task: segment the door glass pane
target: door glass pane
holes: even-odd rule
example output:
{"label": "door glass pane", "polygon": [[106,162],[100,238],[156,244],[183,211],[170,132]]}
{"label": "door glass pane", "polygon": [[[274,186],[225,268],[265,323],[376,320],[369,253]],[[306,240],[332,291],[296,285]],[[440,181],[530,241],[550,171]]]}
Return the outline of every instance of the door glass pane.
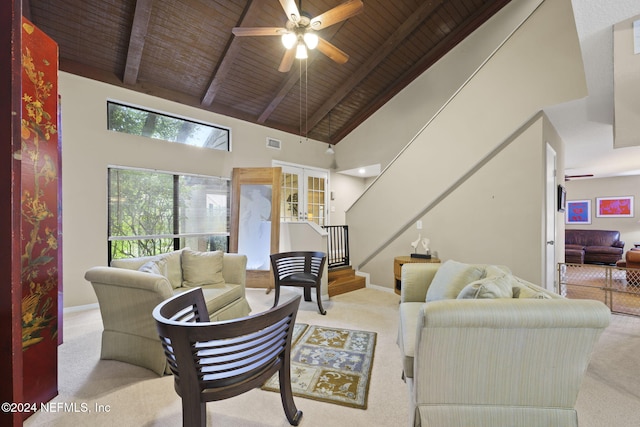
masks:
{"label": "door glass pane", "polygon": [[281,211],[281,222],[285,222],[298,221],[299,207],[299,176],[294,173],[283,172],[282,175]]}
{"label": "door glass pane", "polygon": [[325,225],[325,178],[308,176],[307,181],[307,213],[308,211],[307,219],[316,223],[319,225]]}
{"label": "door glass pane", "polygon": [[271,207],[272,189],[271,185],[242,185],[240,189],[239,221],[238,242],[238,252],[247,255],[247,270],[269,270],[270,264],[271,220]]}

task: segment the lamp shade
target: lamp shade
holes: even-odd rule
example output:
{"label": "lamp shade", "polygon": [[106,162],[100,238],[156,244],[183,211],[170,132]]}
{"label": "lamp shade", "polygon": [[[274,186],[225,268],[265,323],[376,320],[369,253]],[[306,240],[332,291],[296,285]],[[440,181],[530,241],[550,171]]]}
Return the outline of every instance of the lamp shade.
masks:
{"label": "lamp shade", "polygon": [[305,44],[301,42],[297,44],[296,53],[295,57],[298,59],[304,59],[308,58],[307,50]]}
{"label": "lamp shade", "polygon": [[318,36],[314,33],[310,32],[306,32],[303,37],[304,37],[304,41],[307,47],[308,48],[312,50],[316,48],[318,44]]}
{"label": "lamp shade", "polygon": [[288,33],[283,34],[281,38],[283,44],[286,49],[291,49],[296,44],[297,38],[295,34],[291,32],[286,32]]}

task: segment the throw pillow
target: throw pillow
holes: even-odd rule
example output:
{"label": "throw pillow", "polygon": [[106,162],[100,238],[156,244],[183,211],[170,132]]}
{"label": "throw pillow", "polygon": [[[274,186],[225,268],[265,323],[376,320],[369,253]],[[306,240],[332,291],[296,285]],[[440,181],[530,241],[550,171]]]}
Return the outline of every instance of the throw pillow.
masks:
{"label": "throw pillow", "polygon": [[149,273],[160,275],[167,278],[167,269],[166,260],[152,260],[147,262],[138,268],[139,271]]}
{"label": "throw pillow", "polygon": [[[550,296],[540,291],[534,290],[525,286],[514,287],[514,298],[520,298],[541,299],[551,299]],[[517,287],[517,292],[516,290]]]}
{"label": "throw pillow", "polygon": [[484,269],[482,266],[463,263],[451,260],[448,260],[440,266],[433,279],[427,291],[426,298],[426,302],[448,299],[455,299],[463,288],[470,283],[478,280],[484,277]]}
{"label": "throw pillow", "polygon": [[485,276],[483,277],[487,277],[502,276],[506,274],[512,274],[511,270],[508,267],[499,265],[490,265],[492,264],[485,266]]}
{"label": "throw pillow", "polygon": [[182,266],[184,286],[193,287],[217,284],[224,284],[224,278],[222,274],[223,260],[223,252],[219,251],[207,252],[200,252],[186,249],[182,251]]}
{"label": "throw pillow", "polygon": [[502,275],[478,280],[465,286],[459,294],[458,293],[457,299],[482,299],[505,298],[512,298],[512,290],[511,279],[506,275]]}

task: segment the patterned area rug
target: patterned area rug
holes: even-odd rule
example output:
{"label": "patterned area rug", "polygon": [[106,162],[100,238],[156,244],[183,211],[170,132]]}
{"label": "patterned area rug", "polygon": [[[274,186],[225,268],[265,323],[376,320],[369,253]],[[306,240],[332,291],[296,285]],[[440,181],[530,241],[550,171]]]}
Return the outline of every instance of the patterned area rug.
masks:
{"label": "patterned area rug", "polygon": [[[297,396],[366,410],[368,391],[377,333],[371,332],[295,324],[291,362],[291,378],[293,394]],[[279,392],[278,374],[276,374],[263,385],[262,389]]]}

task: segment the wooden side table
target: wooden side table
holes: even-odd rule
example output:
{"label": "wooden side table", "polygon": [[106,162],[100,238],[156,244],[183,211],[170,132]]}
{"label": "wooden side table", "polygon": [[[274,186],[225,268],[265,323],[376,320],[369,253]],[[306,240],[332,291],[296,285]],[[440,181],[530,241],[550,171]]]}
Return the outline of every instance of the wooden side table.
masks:
{"label": "wooden side table", "polygon": [[428,259],[424,258],[413,258],[410,256],[398,256],[394,258],[394,272],[395,284],[394,289],[395,293],[399,295],[401,292],[401,273],[402,265],[409,263],[438,263],[441,261],[437,258],[432,257]]}

